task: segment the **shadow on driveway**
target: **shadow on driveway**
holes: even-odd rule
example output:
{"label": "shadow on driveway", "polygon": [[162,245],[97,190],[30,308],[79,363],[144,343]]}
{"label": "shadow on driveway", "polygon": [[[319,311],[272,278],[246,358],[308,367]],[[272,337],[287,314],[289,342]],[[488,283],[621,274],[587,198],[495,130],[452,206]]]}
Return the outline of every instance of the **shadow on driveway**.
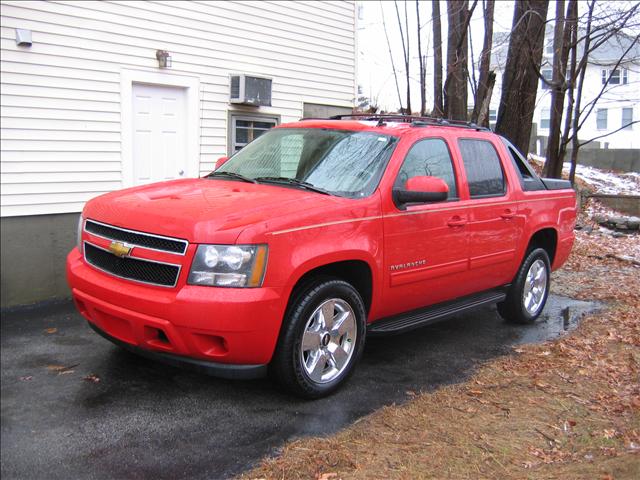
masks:
{"label": "shadow on driveway", "polygon": [[[297,436],[330,434],[382,406],[407,401],[408,392],[430,391],[442,385],[464,381],[478,363],[509,352],[513,344],[549,339],[572,327],[583,312],[596,309],[593,304],[552,296],[544,318],[533,326],[515,327],[504,323],[492,307],[398,336],[369,339],[361,362],[346,387],[328,399],[304,401],[288,396],[267,380],[239,382],[217,379],[155,363],[117,348],[94,333],[69,303],[4,314],[1,323],[1,414],[2,476],[5,480],[17,478],[46,479],[90,478],[167,479],[225,479],[248,468],[265,455],[272,454],[286,441]],[[99,382],[84,379],[94,374]]]}

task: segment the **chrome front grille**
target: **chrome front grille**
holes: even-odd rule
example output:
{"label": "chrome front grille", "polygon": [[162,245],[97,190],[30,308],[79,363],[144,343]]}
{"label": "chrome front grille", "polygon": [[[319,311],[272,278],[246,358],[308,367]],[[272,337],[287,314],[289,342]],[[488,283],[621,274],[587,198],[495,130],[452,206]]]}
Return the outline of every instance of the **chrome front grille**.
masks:
{"label": "chrome front grille", "polygon": [[133,247],[132,255],[119,256],[109,249],[99,246],[89,240],[83,242],[83,247],[84,258],[87,263],[97,269],[114,276],[142,283],[166,287],[173,287],[177,284],[181,269],[181,264],[169,263],[146,259],[135,256],[135,247],[159,251],[176,255],[185,255],[188,245],[186,240],[168,237],[137,231],[122,228],[87,219],[84,226],[84,230],[94,236],[121,243],[128,247]]}
{"label": "chrome front grille", "polygon": [[186,240],[163,236],[116,227],[88,219],[85,222],[85,231],[97,236],[110,240],[120,241],[133,246],[138,246],[154,250],[184,255],[188,246],[188,242]]}

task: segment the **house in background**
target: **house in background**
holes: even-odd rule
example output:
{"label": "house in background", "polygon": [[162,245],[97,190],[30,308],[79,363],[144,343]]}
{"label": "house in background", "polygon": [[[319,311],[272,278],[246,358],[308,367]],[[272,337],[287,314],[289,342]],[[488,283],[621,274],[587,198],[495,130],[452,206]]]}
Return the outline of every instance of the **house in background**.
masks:
{"label": "house in background", "polygon": [[1,257],[2,269],[1,294],[3,307],[68,295],[64,271],[64,258],[75,243],[78,214],[87,200],[102,193],[139,184],[210,173],[218,157],[229,155],[274,125],[307,117],[351,112],[356,92],[355,2],[141,2],[73,1],[41,2],[3,1],[1,8]]}
{"label": "house in background", "polygon": [[[589,145],[589,149],[640,149],[640,124],[631,125],[619,131],[622,126],[640,119],[640,44],[631,45],[635,39],[621,35],[612,39],[594,51],[590,56],[586,71],[581,104],[585,106],[599,94],[610,74],[611,79],[597,105],[589,115],[579,133],[580,140],[584,141],[600,137]],[[537,95],[534,119],[537,141],[533,150],[540,155],[545,155],[546,139],[549,133],[551,98],[551,90],[548,84],[540,80]],[[494,50],[492,54],[492,66],[496,71],[497,75],[490,108],[490,123],[495,125],[501,92],[501,84],[508,51],[509,33],[497,31],[494,35]],[[552,79],[553,51],[553,28],[547,27],[541,70],[541,75],[548,80]],[[616,69],[616,64],[630,46],[632,47],[625,59]],[[565,109],[569,101],[565,97]]]}
{"label": "house in background", "polygon": [[[630,125],[620,131],[621,127],[640,119],[640,44],[631,45],[635,39],[621,35],[611,39],[593,52],[590,56],[586,71],[581,104],[585,107],[600,94],[604,86],[604,92],[579,132],[579,138],[584,141],[599,137],[596,141],[603,149],[640,149],[640,124]],[[548,136],[550,120],[551,88],[541,80],[539,86],[537,104],[534,121],[538,124],[538,136]],[[553,60],[553,43],[552,32],[547,33],[541,73],[545,78],[551,80]],[[630,46],[631,48],[624,62],[617,64]]]}

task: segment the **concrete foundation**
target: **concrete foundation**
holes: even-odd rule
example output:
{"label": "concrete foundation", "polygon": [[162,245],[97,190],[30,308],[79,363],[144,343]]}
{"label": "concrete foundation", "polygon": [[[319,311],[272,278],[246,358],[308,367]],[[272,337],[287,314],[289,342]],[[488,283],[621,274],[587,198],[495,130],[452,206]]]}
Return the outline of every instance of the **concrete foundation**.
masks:
{"label": "concrete foundation", "polygon": [[0,254],[1,270],[0,295],[2,308],[17,306],[48,300],[69,297],[70,292],[66,282],[65,267],[66,254],[75,246],[77,224],[79,213],[67,214],[13,217],[0,218]]}

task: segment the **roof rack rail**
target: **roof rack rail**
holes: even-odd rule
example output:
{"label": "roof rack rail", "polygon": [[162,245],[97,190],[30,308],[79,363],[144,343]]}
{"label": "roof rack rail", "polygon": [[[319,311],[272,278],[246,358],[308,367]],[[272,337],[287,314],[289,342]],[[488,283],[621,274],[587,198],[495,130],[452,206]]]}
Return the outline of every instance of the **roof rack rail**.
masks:
{"label": "roof rack rail", "polygon": [[449,126],[467,128],[482,131],[490,131],[490,129],[478,125],[472,122],[457,120],[451,120],[442,118],[423,116],[418,116],[399,114],[379,114],[353,113],[351,114],[339,114],[327,118],[331,120],[355,119],[369,121],[378,121],[378,125],[383,125],[387,121],[393,121],[411,123],[412,126]]}

